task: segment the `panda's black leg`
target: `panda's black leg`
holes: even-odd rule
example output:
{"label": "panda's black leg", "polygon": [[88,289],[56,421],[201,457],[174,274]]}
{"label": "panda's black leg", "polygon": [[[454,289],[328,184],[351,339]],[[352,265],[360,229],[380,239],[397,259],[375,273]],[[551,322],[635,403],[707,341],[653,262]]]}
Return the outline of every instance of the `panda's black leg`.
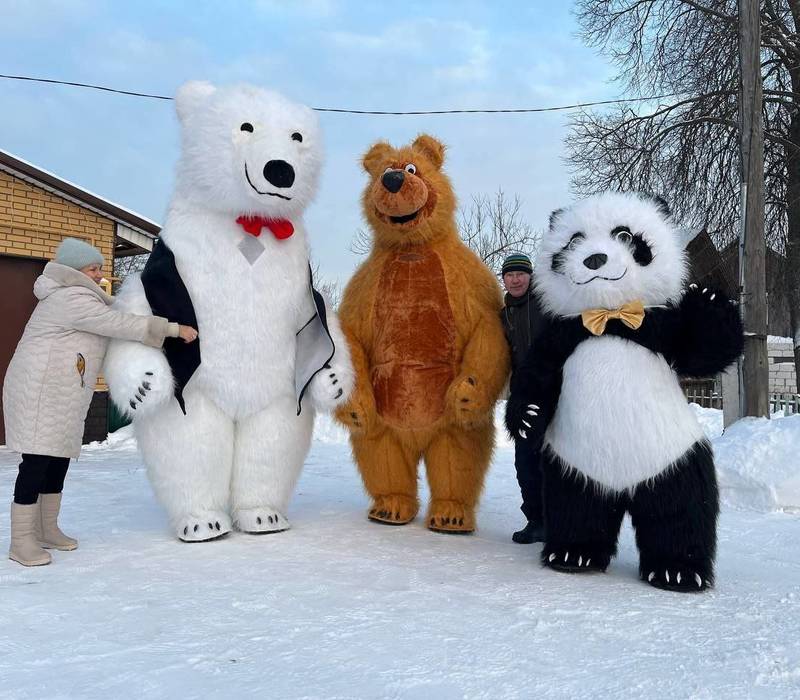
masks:
{"label": "panda's black leg", "polygon": [[716,549],[716,531],[719,508],[717,484],[711,448],[706,441],[697,443],[676,463],[650,483],[640,485],[633,495],[630,508],[640,554],[640,577],[655,587],[684,592],[699,592],[713,585],[713,566]]}
{"label": "panda's black leg", "polygon": [[562,572],[577,573],[596,571],[605,571],[617,549],[617,539],[627,503],[625,495],[604,491],[593,481],[571,470],[565,470],[556,456],[547,448],[542,451],[541,464],[542,468],[545,523],[545,543],[541,556],[542,565]]}

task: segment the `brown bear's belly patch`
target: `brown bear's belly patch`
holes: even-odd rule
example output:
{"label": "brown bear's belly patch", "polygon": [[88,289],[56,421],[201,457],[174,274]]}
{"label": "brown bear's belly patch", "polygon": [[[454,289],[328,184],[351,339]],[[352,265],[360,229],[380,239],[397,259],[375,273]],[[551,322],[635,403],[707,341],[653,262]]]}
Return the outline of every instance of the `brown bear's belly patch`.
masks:
{"label": "brown bear's belly patch", "polygon": [[391,425],[412,429],[425,427],[440,417],[444,410],[446,392],[455,375],[456,357],[456,328],[441,262],[437,254],[430,249],[420,248],[410,252],[396,252],[385,262],[382,274],[383,285],[380,289],[375,308],[376,330],[371,378],[379,414]]}

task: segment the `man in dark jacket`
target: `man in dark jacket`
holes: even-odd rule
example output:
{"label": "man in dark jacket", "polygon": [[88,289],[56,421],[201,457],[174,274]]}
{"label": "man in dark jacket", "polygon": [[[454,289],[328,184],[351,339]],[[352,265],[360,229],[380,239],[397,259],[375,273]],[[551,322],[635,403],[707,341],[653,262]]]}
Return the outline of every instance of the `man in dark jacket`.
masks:
{"label": "man in dark jacket", "polygon": [[[512,372],[524,362],[541,326],[542,315],[533,290],[532,265],[529,256],[520,253],[507,256],[502,267],[502,280],[506,290],[505,303],[501,316],[507,339],[511,349]],[[523,501],[521,509],[528,521],[525,527],[511,535],[514,542],[526,544],[543,540],[542,474],[539,465],[539,455],[542,442],[520,441],[515,442],[515,467]]]}

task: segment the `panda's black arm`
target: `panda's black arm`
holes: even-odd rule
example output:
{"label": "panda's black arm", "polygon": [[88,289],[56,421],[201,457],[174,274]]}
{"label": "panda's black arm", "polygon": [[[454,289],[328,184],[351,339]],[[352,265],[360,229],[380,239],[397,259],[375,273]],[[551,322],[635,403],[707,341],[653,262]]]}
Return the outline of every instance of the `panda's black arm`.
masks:
{"label": "panda's black arm", "polygon": [[541,438],[554,414],[560,396],[563,364],[578,344],[589,335],[577,319],[556,319],[549,317],[544,320],[532,344],[525,362],[513,371],[510,384],[510,395],[506,409],[506,426],[512,438],[534,440]]}
{"label": "panda's black arm", "polygon": [[686,377],[707,377],[715,375],[729,367],[743,352],[744,339],[742,323],[738,309],[724,294],[692,285],[687,291],[675,311],[679,317],[672,355],[668,358],[677,374]]}
{"label": "panda's black arm", "polygon": [[743,347],[743,334],[741,322],[737,308],[721,293],[690,287],[678,305],[648,309],[642,326],[636,330],[625,327],[621,321],[615,319],[608,322],[607,332],[628,339],[664,356],[677,374],[682,377],[707,377],[715,375],[728,367],[741,354]]}

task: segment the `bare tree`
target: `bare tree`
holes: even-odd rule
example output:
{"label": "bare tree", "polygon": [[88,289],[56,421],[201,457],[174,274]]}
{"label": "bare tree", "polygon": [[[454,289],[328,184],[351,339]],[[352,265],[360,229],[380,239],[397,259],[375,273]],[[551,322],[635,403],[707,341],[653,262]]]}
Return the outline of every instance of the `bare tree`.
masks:
{"label": "bare tree", "polygon": [[492,198],[486,195],[475,195],[467,208],[460,208],[458,212],[458,226],[460,235],[465,244],[475,252],[491,270],[499,271],[504,257],[513,252],[524,252],[531,255],[538,245],[541,235],[522,216],[521,211],[522,201],[516,193],[511,199],[499,188]]}
{"label": "bare tree", "polygon": [[373,239],[370,232],[363,228],[358,228],[351,242],[349,248],[352,253],[363,256],[368,255],[372,249],[373,245]]}
{"label": "bare tree", "polygon": [[[738,129],[737,125],[739,77],[737,0],[577,0],[577,15],[585,40],[608,56],[618,68],[617,81],[625,94],[635,98],[662,95],[649,103],[628,104],[606,113],[582,112],[573,119],[567,143],[575,190],[581,195],[606,189],[644,189],[665,195],[690,227],[706,225],[718,245],[726,245],[738,236],[740,211]],[[787,256],[784,286],[789,303],[796,365],[800,374],[800,39],[800,0],[762,0],[761,7],[765,197],[765,235],[768,247]]]}
{"label": "bare tree", "polygon": [[333,309],[338,308],[342,291],[337,281],[328,280],[321,274],[319,263],[313,260],[311,264],[314,288],[321,292],[327,299],[330,303]]}
{"label": "bare tree", "polygon": [[149,257],[149,253],[145,254],[125,256],[126,257],[115,257],[113,265],[113,275],[114,279],[112,287],[115,293],[117,292],[127,276],[134,274],[143,270]]}

